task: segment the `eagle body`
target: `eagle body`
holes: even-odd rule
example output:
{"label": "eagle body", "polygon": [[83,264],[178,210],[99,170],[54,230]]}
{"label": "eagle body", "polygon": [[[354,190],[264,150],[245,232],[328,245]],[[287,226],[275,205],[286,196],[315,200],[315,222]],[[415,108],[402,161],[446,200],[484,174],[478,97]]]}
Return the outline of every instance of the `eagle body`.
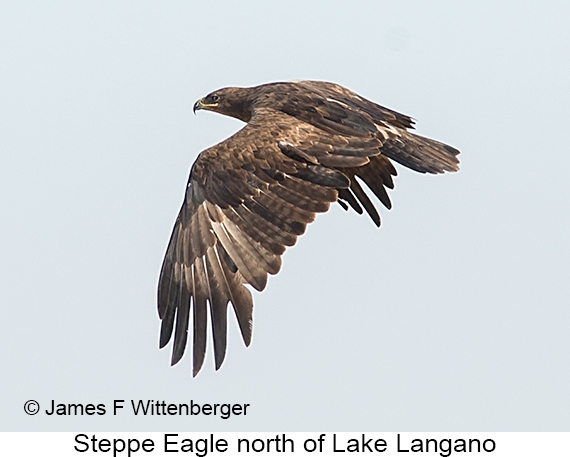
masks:
{"label": "eagle body", "polygon": [[193,375],[198,374],[205,357],[208,313],[211,319],[216,369],[220,367],[225,357],[227,329],[227,306],[232,303],[245,344],[250,345],[253,302],[248,284],[260,292],[266,287],[268,274],[278,274],[285,247],[292,246],[317,214],[328,210],[331,203],[336,202],[361,214],[366,211],[376,225],[380,227],[380,216],[361,183],[365,185],[386,208],[392,204],[385,188],[393,189],[393,178],[397,173],[392,160],[421,173],[453,172],[458,169],[457,150],[445,144],[411,133],[413,121],[410,117],[380,106],[337,84],[317,81],[272,83],[250,88],[226,88],[215,91],[195,103],[194,110],[207,109],[242,120],[246,125],[231,137],[201,153],[192,167],[183,204],[175,224],[161,270],[158,289],[158,308],[161,324],[160,347],[164,347],[174,334],[172,365],[180,360],[187,346],[189,323],[192,314]]}

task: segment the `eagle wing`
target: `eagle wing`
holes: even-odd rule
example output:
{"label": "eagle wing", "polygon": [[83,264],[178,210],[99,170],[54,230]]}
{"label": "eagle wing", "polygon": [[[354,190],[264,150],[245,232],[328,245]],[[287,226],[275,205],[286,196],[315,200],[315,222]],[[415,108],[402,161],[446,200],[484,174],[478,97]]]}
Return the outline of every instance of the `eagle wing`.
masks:
{"label": "eagle wing", "polygon": [[[159,347],[164,347],[174,334],[172,364],[178,363],[185,350],[191,311],[193,320],[193,374],[197,374],[203,363],[206,346],[208,303],[211,318],[216,369],[220,367],[225,357],[227,328],[227,305],[232,303],[245,344],[250,344],[253,302],[250,291],[243,285],[248,284],[260,291],[265,288],[268,274],[276,274],[281,266],[281,256],[287,246],[292,246],[319,212],[325,212],[338,197],[338,192],[351,188],[350,169],[369,163],[371,157],[379,156],[382,142],[373,135],[359,136],[327,133],[308,123],[276,110],[260,108],[245,127],[227,140],[202,152],[192,167],[183,204],[175,224],[161,270],[158,291],[158,309],[162,321]],[[384,158],[389,170],[393,169],[388,160]]]}

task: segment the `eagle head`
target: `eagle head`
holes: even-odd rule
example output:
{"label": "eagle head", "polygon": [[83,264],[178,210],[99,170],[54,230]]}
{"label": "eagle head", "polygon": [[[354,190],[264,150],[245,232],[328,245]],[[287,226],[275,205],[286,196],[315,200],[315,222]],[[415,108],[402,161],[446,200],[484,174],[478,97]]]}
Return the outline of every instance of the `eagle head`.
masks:
{"label": "eagle head", "polygon": [[251,111],[250,88],[229,87],[221,89],[215,91],[198,100],[194,105],[193,109],[194,113],[198,110],[208,110],[239,119],[245,122],[249,121],[252,115]]}

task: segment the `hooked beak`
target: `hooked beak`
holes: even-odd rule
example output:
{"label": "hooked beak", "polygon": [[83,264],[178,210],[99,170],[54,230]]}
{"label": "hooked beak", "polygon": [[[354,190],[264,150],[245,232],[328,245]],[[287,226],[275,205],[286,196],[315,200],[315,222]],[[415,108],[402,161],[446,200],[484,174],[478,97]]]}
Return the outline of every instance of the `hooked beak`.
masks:
{"label": "hooked beak", "polygon": [[203,99],[204,98],[200,99],[194,104],[193,109],[194,114],[196,114],[196,111],[202,109],[203,109],[204,106]]}
{"label": "hooked beak", "polygon": [[197,101],[194,105],[193,109],[194,113],[198,110],[203,110],[218,111],[215,109],[218,105],[218,103],[208,103],[204,100],[208,97],[202,98]]}

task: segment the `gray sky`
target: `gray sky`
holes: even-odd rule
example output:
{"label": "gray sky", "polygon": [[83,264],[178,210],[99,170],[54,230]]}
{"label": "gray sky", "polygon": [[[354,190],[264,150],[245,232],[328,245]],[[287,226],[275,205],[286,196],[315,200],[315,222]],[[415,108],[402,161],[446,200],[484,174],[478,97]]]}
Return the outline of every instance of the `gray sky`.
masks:
{"label": "gray sky", "polygon": [[[332,430],[567,431],[570,427],[570,280],[568,149],[570,54],[569,3],[561,1],[412,1],[164,2],[118,1],[3,2],[0,17],[0,265],[2,392],[0,431],[228,430],[297,431]],[[293,79],[319,79],[337,82],[381,104],[416,118],[418,132],[460,148],[461,172],[452,175],[426,176],[399,167],[392,211],[381,211],[383,227],[337,206],[317,220],[284,257],[284,268],[255,299],[252,347],[244,348],[233,315],[230,319],[229,353],[221,370],[215,373],[210,345],[203,371],[192,380],[190,357],[170,369],[170,349],[159,351],[156,285],[162,258],[182,199],[190,166],[200,151],[238,130],[240,122],[211,113],[192,114],[193,101],[216,88]],[[246,417],[136,417],[129,414],[79,417],[27,416],[22,407],[29,398],[41,403],[105,403],[109,412],[113,399],[251,403]]]}

